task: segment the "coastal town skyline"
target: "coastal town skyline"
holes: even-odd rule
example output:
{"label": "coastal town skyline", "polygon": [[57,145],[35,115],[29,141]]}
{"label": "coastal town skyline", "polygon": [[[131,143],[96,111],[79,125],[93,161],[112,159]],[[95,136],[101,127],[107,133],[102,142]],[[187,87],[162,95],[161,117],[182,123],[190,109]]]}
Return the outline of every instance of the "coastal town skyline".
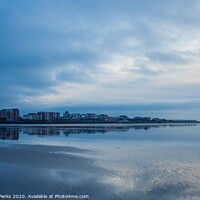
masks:
{"label": "coastal town skyline", "polygon": [[118,116],[110,116],[106,114],[86,113],[70,113],[69,111],[65,111],[62,115],[60,112],[47,112],[43,111],[32,113],[28,113],[24,115],[20,115],[20,110],[17,108],[14,108],[10,109],[1,109],[0,112],[0,123],[37,123],[64,123],[62,124],[69,123],[122,123],[199,123],[200,121],[192,119],[186,119],[188,120],[180,119],[168,119],[155,117],[151,117],[147,116],[143,117],[139,116],[131,117],[122,114]]}

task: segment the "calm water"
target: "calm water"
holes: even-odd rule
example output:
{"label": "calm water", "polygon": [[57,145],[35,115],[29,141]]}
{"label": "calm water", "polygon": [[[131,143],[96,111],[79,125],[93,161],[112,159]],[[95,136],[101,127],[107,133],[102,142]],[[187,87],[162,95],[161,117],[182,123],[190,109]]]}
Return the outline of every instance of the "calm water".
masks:
{"label": "calm water", "polygon": [[[33,193],[48,193],[52,192],[70,194],[88,194],[91,199],[98,199],[163,200],[183,200],[200,200],[200,125],[190,125],[164,125],[160,126],[152,125],[139,125],[135,126],[111,125],[66,126],[62,125],[56,126],[0,126],[0,147],[5,148],[15,148],[20,151],[18,159],[11,158],[6,159],[2,154],[0,160],[0,174],[1,178],[0,187],[0,193],[22,193],[26,194]],[[37,156],[37,159],[33,157],[34,162],[26,159],[20,162],[21,156],[29,147],[36,151],[46,153],[46,146],[51,155],[61,156],[57,163],[66,156],[73,156],[66,166],[62,162],[56,166],[52,165],[53,159],[48,166],[39,165],[44,158]],[[62,147],[75,147],[75,149],[67,151]],[[70,162],[73,163],[76,157],[78,161],[70,168]],[[52,185],[48,185],[51,181]],[[11,187],[12,183],[15,187]],[[17,187],[16,184],[21,186]]]}

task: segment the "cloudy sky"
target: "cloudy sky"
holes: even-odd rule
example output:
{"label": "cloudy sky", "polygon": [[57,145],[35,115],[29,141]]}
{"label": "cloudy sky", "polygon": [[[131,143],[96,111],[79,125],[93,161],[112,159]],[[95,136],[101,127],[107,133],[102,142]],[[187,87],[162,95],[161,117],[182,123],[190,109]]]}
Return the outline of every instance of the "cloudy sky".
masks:
{"label": "cloudy sky", "polygon": [[108,113],[112,115],[127,113],[131,116],[143,115],[173,118],[187,118],[200,119],[200,0],[69,0],[0,0],[0,83],[0,108],[19,107],[22,112],[46,110],[65,111],[63,110],[86,112]]}

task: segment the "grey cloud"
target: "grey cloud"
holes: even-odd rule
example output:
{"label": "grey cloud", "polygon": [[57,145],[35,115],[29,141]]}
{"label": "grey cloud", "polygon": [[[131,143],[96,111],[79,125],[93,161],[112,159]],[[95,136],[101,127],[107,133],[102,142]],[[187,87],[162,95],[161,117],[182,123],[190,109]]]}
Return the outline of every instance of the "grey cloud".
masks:
{"label": "grey cloud", "polygon": [[[150,68],[150,66],[149,68],[147,63],[145,66],[145,64],[138,62],[138,63],[136,62],[132,67],[132,69],[130,71],[134,73],[135,72],[139,74],[146,75],[147,75],[148,77],[157,75],[162,72],[159,71],[156,71]],[[143,77],[143,83],[145,79]],[[147,77],[146,78],[147,80]]]}
{"label": "grey cloud", "polygon": [[165,64],[174,64],[183,65],[188,63],[188,60],[185,59],[180,56],[180,55],[167,52],[150,52],[152,53],[147,53],[146,56],[150,59],[155,62],[157,62]]}
{"label": "grey cloud", "polygon": [[72,68],[71,70],[70,68],[66,70],[62,70],[61,72],[57,73],[56,78],[58,81],[65,82],[77,82],[75,83],[87,82],[91,79],[90,78],[87,72],[84,71],[80,69],[78,71],[76,68],[76,70]]}

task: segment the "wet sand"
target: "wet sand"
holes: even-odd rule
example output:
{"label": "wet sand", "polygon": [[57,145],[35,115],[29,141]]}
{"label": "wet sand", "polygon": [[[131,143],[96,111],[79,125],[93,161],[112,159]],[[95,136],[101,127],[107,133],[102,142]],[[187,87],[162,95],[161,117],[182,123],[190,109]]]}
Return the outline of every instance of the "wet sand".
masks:
{"label": "wet sand", "polygon": [[199,127],[192,126],[190,127],[159,127],[155,129],[128,129],[124,132],[120,131],[112,131],[107,134],[71,134],[66,137],[64,133],[49,137],[38,137],[34,135],[28,135],[24,132],[20,132],[19,141],[11,140],[1,140],[0,145],[0,195],[7,194],[37,195],[44,194],[49,195],[54,194],[63,195],[89,195],[89,200],[190,200],[195,200],[200,199],[200,164]]}
{"label": "wet sand", "polygon": [[[92,160],[79,155],[88,152],[88,150],[75,148],[76,147],[59,147],[53,146],[12,144],[10,145],[6,145],[0,146],[0,194],[22,194],[26,195],[33,194],[45,194],[49,195],[51,194],[78,195],[82,194],[90,195],[90,199],[100,199],[104,198],[99,193],[102,190],[107,191],[103,184],[98,183],[97,176],[109,173],[108,171],[100,167],[95,166]],[[98,192],[98,198],[96,195],[97,190]]]}
{"label": "wet sand", "polygon": [[[172,181],[168,184],[166,179],[164,183],[156,184],[150,189],[146,189],[146,184],[150,181],[147,179],[154,177],[155,184],[157,178],[162,174],[159,170],[165,171],[165,168],[169,169],[168,165],[160,167],[161,166],[144,166],[136,173],[138,176],[135,180],[139,186],[125,189],[124,190],[123,185],[126,187],[126,180],[129,181],[130,177],[125,177],[120,180],[120,176],[115,173],[120,171],[114,168],[110,169],[102,167],[95,164],[94,160],[84,155],[96,153],[89,150],[72,147],[37,145],[11,144],[5,144],[0,146],[0,195],[5,194],[11,195],[13,194],[32,195],[57,195],[89,195],[89,200],[162,200],[187,199],[187,196],[192,198],[194,194],[190,183],[184,182],[177,183]],[[125,178],[125,182],[119,187],[115,187],[115,181],[118,185]],[[165,172],[167,176],[174,171],[179,169],[171,168],[172,172]],[[200,195],[196,190],[195,197],[200,196]],[[134,178],[130,181],[134,183]],[[43,198],[35,198],[39,200]],[[60,198],[52,198],[56,200]]]}

